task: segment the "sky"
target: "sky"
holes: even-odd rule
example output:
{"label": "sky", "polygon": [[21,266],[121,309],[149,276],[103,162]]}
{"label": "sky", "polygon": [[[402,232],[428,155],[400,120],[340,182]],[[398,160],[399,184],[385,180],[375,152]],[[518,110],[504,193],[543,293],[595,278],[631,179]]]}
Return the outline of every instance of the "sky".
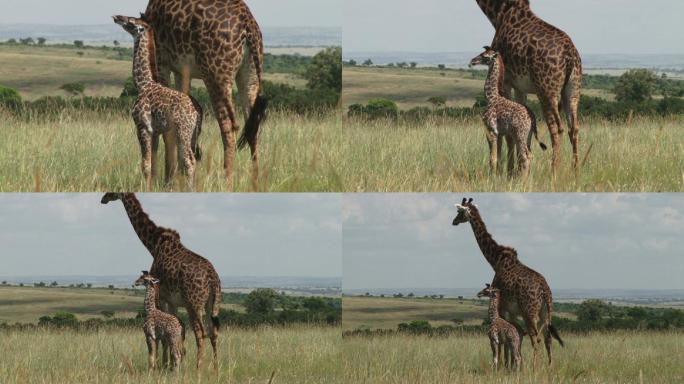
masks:
{"label": "sky", "polygon": [[[158,225],[177,229],[186,247],[210,260],[221,276],[288,277],[341,277],[341,199],[339,194],[138,194],[143,208]],[[134,275],[151,266],[152,257],[135,234],[121,202],[100,203],[102,194],[0,194],[0,242],[3,246],[0,273],[3,277],[38,276],[120,276]]]}
{"label": "sky", "polygon": [[[78,25],[107,24],[111,22],[110,16],[117,14],[136,15],[144,11],[147,5],[147,0],[30,0],[0,0],[0,23],[10,24],[19,23],[44,24]],[[245,0],[262,27],[338,27],[342,25],[342,0]]]}
{"label": "sky", "polygon": [[[375,0],[344,0],[343,49],[349,52],[479,52],[481,47],[490,43],[494,34],[493,28],[474,0]],[[676,0],[575,0],[571,1],[545,0],[531,0],[533,11],[542,18],[569,34],[582,54],[612,53],[647,54],[684,53],[684,35],[681,17],[684,13],[684,1]]]}
{"label": "sky", "polygon": [[[468,194],[474,199],[490,232],[498,243],[514,247],[521,261],[544,275],[553,289],[684,289],[684,195],[660,194],[643,195],[593,194],[512,194]],[[481,287],[493,278],[493,271],[482,255],[469,223],[454,227],[452,222],[457,213],[454,204],[460,202],[464,196],[453,194],[344,194],[343,199],[343,286],[344,290],[395,288],[439,289]]]}

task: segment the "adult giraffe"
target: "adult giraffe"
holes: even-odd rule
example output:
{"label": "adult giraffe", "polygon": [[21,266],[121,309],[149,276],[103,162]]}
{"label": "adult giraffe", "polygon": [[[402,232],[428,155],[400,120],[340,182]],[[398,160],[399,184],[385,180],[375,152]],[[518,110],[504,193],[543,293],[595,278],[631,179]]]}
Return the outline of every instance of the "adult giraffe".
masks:
{"label": "adult giraffe", "polygon": [[[143,17],[155,30],[160,79],[167,86],[170,82],[170,76],[173,72],[177,89],[189,93],[191,79],[196,78],[202,79],[208,89],[221,134],[224,148],[224,166],[227,189],[233,190],[233,172],[236,150],[248,144],[251,150],[253,169],[252,179],[253,187],[257,188],[258,174],[258,133],[260,123],[264,116],[267,102],[260,94],[263,74],[263,44],[261,31],[254,17],[243,0],[151,0]],[[239,128],[232,96],[234,82],[237,81],[238,95],[246,121],[242,135],[237,143],[235,135]]]}
{"label": "adult giraffe", "polygon": [[560,164],[561,106],[568,120],[570,138],[573,149],[575,170],[579,165],[579,129],[578,114],[582,77],[582,66],[580,56],[570,37],[566,33],[542,20],[533,13],[528,0],[475,0],[495,28],[496,32],[491,47],[503,55],[506,67],[503,95],[511,99],[511,89],[515,89],[515,99],[525,105],[527,94],[532,93],[538,95],[551,136],[553,152],[552,165],[554,172]]}

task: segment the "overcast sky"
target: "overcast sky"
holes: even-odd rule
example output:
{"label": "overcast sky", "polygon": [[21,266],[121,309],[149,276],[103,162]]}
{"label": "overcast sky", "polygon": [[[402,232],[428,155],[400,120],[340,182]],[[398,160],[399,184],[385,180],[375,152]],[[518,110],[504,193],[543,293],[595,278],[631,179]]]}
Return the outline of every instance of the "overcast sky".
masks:
{"label": "overcast sky", "polygon": [[[553,289],[684,289],[684,195],[548,194],[469,194],[478,206],[489,230],[500,244],[516,247],[521,261],[544,275]],[[464,196],[451,194],[344,194],[343,206],[344,289],[417,288],[474,288],[492,280],[493,272],[478,247],[470,225],[451,226],[457,210],[453,206]]]}
{"label": "overcast sky", "polygon": [[[136,15],[145,10],[149,0],[0,0],[0,23],[24,23],[80,25],[107,24],[111,22],[111,16],[117,14]],[[314,26],[337,27],[342,26],[342,0],[245,0],[262,27],[299,26]]]}
{"label": "overcast sky", "polygon": [[[341,277],[341,196],[334,194],[141,194],[139,198],[144,208],[158,225],[174,228],[178,231],[185,246],[210,260],[221,276],[267,276]],[[135,234],[121,202],[101,205],[101,194],[0,194],[0,243],[2,247],[0,275],[7,277],[18,276],[124,276],[136,274],[151,265],[152,258]]]}
{"label": "overcast sky", "polygon": [[[376,52],[399,51],[428,52],[479,52],[482,46],[491,42],[494,32],[493,28],[474,0],[344,0],[344,38],[343,48],[347,51],[369,51]],[[546,20],[567,32],[583,54],[610,53],[654,54],[661,53],[684,53],[684,30],[681,25],[684,12],[684,1],[676,0],[577,0],[569,1],[547,0],[531,0],[533,11]]]}

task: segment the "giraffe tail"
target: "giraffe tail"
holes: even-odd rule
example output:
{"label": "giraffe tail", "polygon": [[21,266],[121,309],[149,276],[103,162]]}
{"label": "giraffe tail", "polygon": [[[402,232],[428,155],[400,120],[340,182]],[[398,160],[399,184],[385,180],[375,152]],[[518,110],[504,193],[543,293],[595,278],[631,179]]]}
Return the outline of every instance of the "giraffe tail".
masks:
{"label": "giraffe tail", "polygon": [[564,348],[564,343],[559,334],[557,329],[553,324],[549,324],[548,328],[552,336],[558,341],[562,348],[563,346]]}
{"label": "giraffe tail", "polygon": [[204,113],[203,109],[201,105],[194,97],[190,96],[190,98],[196,111],[197,111],[198,115],[195,128],[192,139],[192,145],[194,154],[197,161],[201,161],[202,157],[202,151],[199,142],[199,138],[201,134],[203,121]]}
{"label": "giraffe tail", "polygon": [[258,95],[252,108],[249,116],[245,124],[245,127],[240,138],[239,139],[237,144],[239,149],[243,149],[246,144],[255,142],[258,135],[261,122],[264,120],[266,113],[266,109],[269,101],[262,95]]}
{"label": "giraffe tail", "polygon": [[212,307],[211,320],[215,331],[219,331],[220,327],[219,315],[220,311],[220,306],[222,299],[221,284],[219,279],[217,277],[214,287],[214,302]]}
{"label": "giraffe tail", "polygon": [[557,340],[562,347],[564,347],[564,343],[560,336],[558,331],[556,327],[552,323],[552,318],[553,304],[552,297],[550,291],[544,295],[547,308],[547,328],[548,328],[547,332],[550,332],[551,336]]}
{"label": "giraffe tail", "polygon": [[532,131],[536,140],[539,144],[542,150],[547,150],[547,148],[546,144],[541,141],[540,140],[538,136],[538,129],[537,120],[535,115],[531,108],[526,105],[525,104],[525,108],[526,108],[531,119],[532,127]]}

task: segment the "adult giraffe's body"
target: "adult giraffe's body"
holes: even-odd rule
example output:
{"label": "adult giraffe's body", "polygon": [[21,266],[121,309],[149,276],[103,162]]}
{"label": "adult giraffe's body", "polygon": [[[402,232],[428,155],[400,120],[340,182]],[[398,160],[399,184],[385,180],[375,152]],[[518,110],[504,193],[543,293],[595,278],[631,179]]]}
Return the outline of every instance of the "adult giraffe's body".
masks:
{"label": "adult giraffe's body", "polygon": [[495,276],[491,285],[501,291],[501,298],[499,311],[503,317],[511,323],[515,323],[515,319],[520,315],[523,319],[534,350],[533,357],[533,366],[536,366],[539,345],[541,341],[540,336],[543,335],[548,357],[549,365],[552,361],[551,345],[553,336],[563,346],[563,342],[552,322],[553,303],[551,290],[544,276],[528,267],[518,259],[517,251],[513,248],[498,244],[489,233],[477,207],[469,200],[463,199],[462,204],[456,206],[459,213],[453,221],[454,226],[468,222],[471,226],[478,245],[484,256],[495,272]]}
{"label": "adult giraffe's body", "polygon": [[[260,95],[263,75],[263,43],[261,31],[254,17],[243,0],[150,0],[144,18],[155,29],[160,76],[161,81],[168,83],[173,72],[177,89],[187,93],[192,79],[202,79],[208,89],[221,132],[224,149],[224,165],[227,188],[232,191],[233,168],[236,150],[248,144],[252,153],[253,169],[252,181],[256,189],[258,178],[258,135],[259,125],[264,116],[267,101]],[[240,103],[245,117],[245,127],[238,143],[235,136],[239,127],[232,97],[233,87],[236,81]]]}
{"label": "adult giraffe's body", "polygon": [[[208,337],[212,345],[214,366],[218,368],[218,349],[219,311],[222,298],[220,278],[210,261],[186,248],[181,242],[179,234],[174,230],[156,225],[143,210],[141,205],[134,193],[107,193],[101,198],[102,205],[120,199],[132,226],[140,240],[154,258],[149,273],[160,280],[159,299],[162,310],[177,316],[177,308],[184,307],[187,311],[196,338],[197,352],[197,367],[200,368],[204,347],[204,338]],[[205,315],[212,319],[205,324]]]}
{"label": "adult giraffe's body", "polygon": [[503,94],[511,99],[511,89],[515,89],[515,99],[525,105],[527,94],[537,94],[551,135],[553,154],[552,164],[554,171],[560,164],[560,137],[562,132],[561,109],[565,112],[568,121],[570,138],[573,149],[573,163],[576,169],[579,165],[579,133],[578,110],[580,98],[582,77],[582,67],[581,58],[571,39],[566,33],[542,20],[533,13],[528,0],[476,0],[479,6],[488,18],[496,31],[491,47],[504,57],[506,69]]}

